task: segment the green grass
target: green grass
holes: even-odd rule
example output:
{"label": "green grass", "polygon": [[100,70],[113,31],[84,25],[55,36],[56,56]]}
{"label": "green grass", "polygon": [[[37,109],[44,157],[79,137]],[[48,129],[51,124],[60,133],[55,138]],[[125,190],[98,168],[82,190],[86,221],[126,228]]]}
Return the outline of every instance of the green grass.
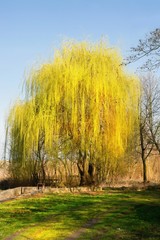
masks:
{"label": "green grass", "polygon": [[[142,239],[155,240],[160,240],[160,191],[144,191],[140,192],[106,192],[103,194],[94,195],[84,194],[58,194],[46,195],[24,199],[19,199],[6,202],[0,204],[0,240],[7,239],[8,236],[12,236],[12,239],[19,240],[29,239],[50,240],[58,239],[62,240],[68,237],[74,232],[79,232],[77,239],[89,240],[90,239],[97,240],[132,239],[138,240]],[[83,231],[79,231],[79,229],[83,229]]]}

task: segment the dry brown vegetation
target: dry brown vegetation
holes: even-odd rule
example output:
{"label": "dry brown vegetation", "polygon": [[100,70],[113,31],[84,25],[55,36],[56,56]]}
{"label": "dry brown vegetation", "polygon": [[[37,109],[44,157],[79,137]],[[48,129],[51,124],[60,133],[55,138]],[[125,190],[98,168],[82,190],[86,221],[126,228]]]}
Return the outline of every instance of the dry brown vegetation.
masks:
{"label": "dry brown vegetation", "polygon": [[[132,161],[122,172],[120,171],[108,174],[108,178],[104,179],[105,180],[98,183],[102,186],[116,186],[120,187],[125,186],[125,187],[132,186],[137,186],[137,184],[141,184],[143,181],[143,167],[140,159],[137,161]],[[49,181],[46,180],[46,185],[52,185],[55,187],[65,187],[63,186],[71,187],[75,187],[79,185],[80,179],[76,166],[73,164],[69,164],[64,167],[62,164],[57,166],[56,165],[56,170],[50,162],[46,167],[46,174]],[[157,153],[157,155],[153,155],[148,158],[147,161],[147,168],[148,182],[151,183],[159,183],[160,181],[160,157]],[[8,170],[8,165],[7,163],[3,163],[2,165],[1,163],[0,174],[1,188],[4,189],[11,187],[30,185],[32,185],[33,184],[24,181],[14,182]],[[51,181],[56,179],[60,180],[59,181],[58,183],[54,185]],[[55,174],[56,171],[56,176]]]}

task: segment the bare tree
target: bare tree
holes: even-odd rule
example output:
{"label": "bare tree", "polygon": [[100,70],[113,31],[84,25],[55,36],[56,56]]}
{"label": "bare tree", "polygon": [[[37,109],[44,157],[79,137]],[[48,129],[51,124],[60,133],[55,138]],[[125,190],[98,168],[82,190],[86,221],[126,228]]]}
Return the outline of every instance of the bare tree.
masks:
{"label": "bare tree", "polygon": [[[143,166],[143,181],[146,182],[147,180],[147,166],[146,162],[148,158],[152,152],[152,150],[156,149],[160,155],[160,83],[151,72],[145,76],[141,77],[142,88],[142,92],[140,102],[140,110],[139,119],[140,117],[139,126],[140,152]],[[125,65],[135,62],[141,59],[145,59],[145,63],[141,67],[141,69],[146,70],[154,70],[160,68],[160,27],[149,33],[144,39],[140,39],[137,46],[131,48],[131,54],[125,61]]]}
{"label": "bare tree", "polygon": [[156,69],[160,67],[160,28],[158,28],[153,31],[150,32],[144,39],[140,39],[138,44],[136,47],[132,47],[131,50],[131,55],[127,58],[126,59],[125,63],[126,65],[137,61],[143,58],[147,60],[145,62],[142,66],[141,69]]}
{"label": "bare tree", "polygon": [[152,150],[157,150],[160,155],[160,86],[158,81],[153,74],[150,73],[145,76],[141,77],[141,81],[142,87],[140,103],[139,128],[140,150],[141,157],[143,166],[143,181],[147,183],[147,167],[146,162],[148,158],[152,152]]}

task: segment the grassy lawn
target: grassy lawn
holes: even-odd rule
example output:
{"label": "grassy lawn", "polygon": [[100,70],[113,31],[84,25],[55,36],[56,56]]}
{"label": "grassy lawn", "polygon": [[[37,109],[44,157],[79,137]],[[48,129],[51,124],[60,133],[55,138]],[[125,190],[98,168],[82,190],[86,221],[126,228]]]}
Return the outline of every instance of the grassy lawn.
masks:
{"label": "grassy lawn", "polygon": [[74,239],[81,239],[85,240],[89,239],[108,240],[121,239],[136,240],[145,239],[160,240],[160,191],[122,192],[107,192],[107,191],[102,194],[62,194],[38,195],[31,198],[22,199],[18,199],[2,203],[0,203],[0,239],[16,240],[35,239],[43,240],[66,239],[70,236],[74,237]]}

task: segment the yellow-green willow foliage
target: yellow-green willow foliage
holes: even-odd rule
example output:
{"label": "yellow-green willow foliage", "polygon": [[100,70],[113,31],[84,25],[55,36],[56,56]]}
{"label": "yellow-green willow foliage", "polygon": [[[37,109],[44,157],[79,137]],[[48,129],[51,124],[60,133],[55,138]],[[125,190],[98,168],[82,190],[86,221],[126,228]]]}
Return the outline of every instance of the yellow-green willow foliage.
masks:
{"label": "yellow-green willow foliage", "polygon": [[90,154],[96,153],[97,155],[102,153],[113,158],[121,157],[124,153],[127,147],[129,139],[133,131],[138,118],[139,82],[137,78],[126,73],[121,64],[122,60],[118,53],[115,49],[107,48],[104,43],[95,44],[69,42],[63,46],[61,50],[56,52],[53,62],[47,64],[43,64],[39,70],[33,71],[25,84],[26,96],[24,102],[16,105],[11,112],[8,123],[12,139],[18,136],[22,141],[21,149],[23,158],[30,151],[38,147],[39,136],[43,133],[46,152],[53,151],[53,143],[58,142],[63,140],[64,144],[69,138],[73,147],[83,151],[90,152]]}

